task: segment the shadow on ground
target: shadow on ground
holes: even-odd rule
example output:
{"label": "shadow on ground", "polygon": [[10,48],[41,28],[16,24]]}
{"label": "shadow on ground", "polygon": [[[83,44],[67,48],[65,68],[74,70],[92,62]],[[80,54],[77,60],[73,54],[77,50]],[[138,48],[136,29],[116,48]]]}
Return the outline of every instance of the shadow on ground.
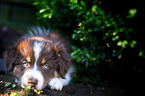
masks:
{"label": "shadow on ground", "polygon": [[[75,84],[67,86],[64,87],[62,91],[60,91],[50,90],[49,87],[46,87],[40,95],[37,96],[126,96],[123,90],[119,89],[110,89],[102,87],[95,87],[92,85],[85,83],[81,83],[79,84]],[[15,96],[14,93],[20,94],[17,96],[26,96],[23,89],[17,84],[14,86],[13,87],[14,83],[14,77],[12,75],[8,74],[0,74],[0,96]],[[9,82],[10,85],[6,87],[5,85]],[[35,95],[36,96],[36,94],[32,93],[34,94],[28,94],[33,96]]]}

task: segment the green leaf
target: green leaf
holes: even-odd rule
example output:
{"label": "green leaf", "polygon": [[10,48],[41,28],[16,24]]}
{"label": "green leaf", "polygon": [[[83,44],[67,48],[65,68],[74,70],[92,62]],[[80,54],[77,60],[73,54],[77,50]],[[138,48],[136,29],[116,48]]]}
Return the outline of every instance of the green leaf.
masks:
{"label": "green leaf", "polygon": [[112,41],[114,41],[120,38],[118,37],[120,36],[115,36],[117,37],[112,37]]}
{"label": "green leaf", "polygon": [[40,3],[38,2],[34,2],[33,5],[38,5]]}
{"label": "green leaf", "polygon": [[127,46],[128,42],[129,41],[125,40],[123,41],[119,41],[117,44],[117,45],[122,47],[125,48]]}
{"label": "green leaf", "polygon": [[145,58],[144,51],[142,50],[140,50],[139,55],[140,57]]}
{"label": "green leaf", "polygon": [[77,58],[77,62],[80,62],[81,60],[81,58]]}
{"label": "green leaf", "polygon": [[96,11],[98,7],[99,6],[95,5],[92,7],[92,12],[96,12]]}
{"label": "green leaf", "polygon": [[125,17],[128,18],[133,18],[137,13],[137,9],[130,9],[128,13],[129,13],[129,15]]}
{"label": "green leaf", "polygon": [[137,43],[136,40],[133,40],[130,44],[131,48],[134,48]]}
{"label": "green leaf", "polygon": [[88,53],[85,54],[87,58],[91,58],[90,54]]}
{"label": "green leaf", "polygon": [[38,95],[39,95],[44,91],[40,91],[35,89],[34,92]]}
{"label": "green leaf", "polygon": [[43,12],[46,11],[46,9],[42,9],[38,12],[41,13]]}
{"label": "green leaf", "polygon": [[72,37],[72,39],[75,39],[76,38],[76,34],[73,34]]}
{"label": "green leaf", "polygon": [[122,46],[122,41],[120,41],[116,44],[119,46]]}
{"label": "green leaf", "polygon": [[70,4],[69,3],[69,8],[72,10],[76,8],[76,5]]}
{"label": "green leaf", "polygon": [[78,13],[78,17],[79,16],[83,14],[85,12],[80,10]]}
{"label": "green leaf", "polygon": [[12,88],[15,88],[16,86],[16,84],[14,84],[13,83]]}
{"label": "green leaf", "polygon": [[12,84],[9,82],[7,83],[6,83],[4,87],[8,87]]}
{"label": "green leaf", "polygon": [[113,33],[113,35],[114,37],[117,33],[115,30]]}
{"label": "green leaf", "polygon": [[47,18],[49,15],[50,14],[45,14],[44,13],[43,18]]}
{"label": "green leaf", "polygon": [[81,5],[83,9],[86,9],[86,3],[83,1],[81,1]]}
{"label": "green leaf", "polygon": [[122,44],[122,47],[125,48],[127,46],[128,42],[127,40],[124,40]]}
{"label": "green leaf", "polygon": [[78,2],[78,0],[70,0],[68,1],[74,4],[77,4]]}
{"label": "green leaf", "polygon": [[74,51],[78,49],[74,46],[72,46],[72,48]]}

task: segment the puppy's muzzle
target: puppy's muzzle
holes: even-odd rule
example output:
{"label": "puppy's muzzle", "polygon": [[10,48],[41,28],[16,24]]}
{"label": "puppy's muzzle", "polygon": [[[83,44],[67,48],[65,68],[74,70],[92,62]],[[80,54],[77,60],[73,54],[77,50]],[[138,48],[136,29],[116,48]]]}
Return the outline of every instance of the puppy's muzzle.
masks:
{"label": "puppy's muzzle", "polygon": [[28,85],[31,86],[32,90],[34,87],[35,89],[38,83],[38,80],[34,78],[29,78],[28,81]]}

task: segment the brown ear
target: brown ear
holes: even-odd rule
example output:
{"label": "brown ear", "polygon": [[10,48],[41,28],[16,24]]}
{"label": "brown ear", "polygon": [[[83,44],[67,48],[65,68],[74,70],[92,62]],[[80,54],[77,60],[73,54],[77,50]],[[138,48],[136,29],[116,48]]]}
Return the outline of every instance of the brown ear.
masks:
{"label": "brown ear", "polygon": [[60,47],[62,48],[58,48],[58,62],[59,60],[58,65],[58,71],[59,75],[63,78],[65,78],[65,75],[70,67],[71,63],[70,55],[69,54],[64,47]]}
{"label": "brown ear", "polygon": [[16,57],[16,48],[12,47],[14,48],[11,48],[5,51],[4,54],[4,59],[7,69],[8,72],[11,72],[14,66],[13,65],[14,61]]}

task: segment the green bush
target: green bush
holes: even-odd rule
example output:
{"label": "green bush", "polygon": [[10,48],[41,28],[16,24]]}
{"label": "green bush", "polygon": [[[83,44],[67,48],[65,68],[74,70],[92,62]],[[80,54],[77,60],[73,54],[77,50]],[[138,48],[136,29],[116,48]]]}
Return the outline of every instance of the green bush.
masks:
{"label": "green bush", "polygon": [[[115,71],[123,67],[117,64],[118,63],[124,59],[123,55],[124,56],[126,56],[126,50],[134,49],[138,42],[131,37],[135,33],[133,28],[128,28],[123,26],[124,22],[121,18],[117,17],[117,21],[116,21],[112,18],[110,14],[106,14],[99,6],[99,2],[90,0],[68,0],[70,1],[64,0],[33,0],[33,4],[35,5],[38,10],[37,15],[37,19],[40,25],[41,25],[52,28],[53,29],[58,29],[63,31],[67,34],[72,37],[72,42],[74,42],[72,47],[73,51],[71,55],[75,63],[77,70],[77,81],[81,80],[82,81],[86,81],[96,85],[101,85],[102,83],[102,77],[106,73],[100,73],[105,71],[101,71],[103,70],[109,71],[105,68],[108,67],[112,70],[108,70],[110,71]],[[133,18],[135,15],[137,11],[136,9],[131,9],[128,14],[127,18]],[[141,50],[140,56],[142,55],[143,57],[143,53]]]}

